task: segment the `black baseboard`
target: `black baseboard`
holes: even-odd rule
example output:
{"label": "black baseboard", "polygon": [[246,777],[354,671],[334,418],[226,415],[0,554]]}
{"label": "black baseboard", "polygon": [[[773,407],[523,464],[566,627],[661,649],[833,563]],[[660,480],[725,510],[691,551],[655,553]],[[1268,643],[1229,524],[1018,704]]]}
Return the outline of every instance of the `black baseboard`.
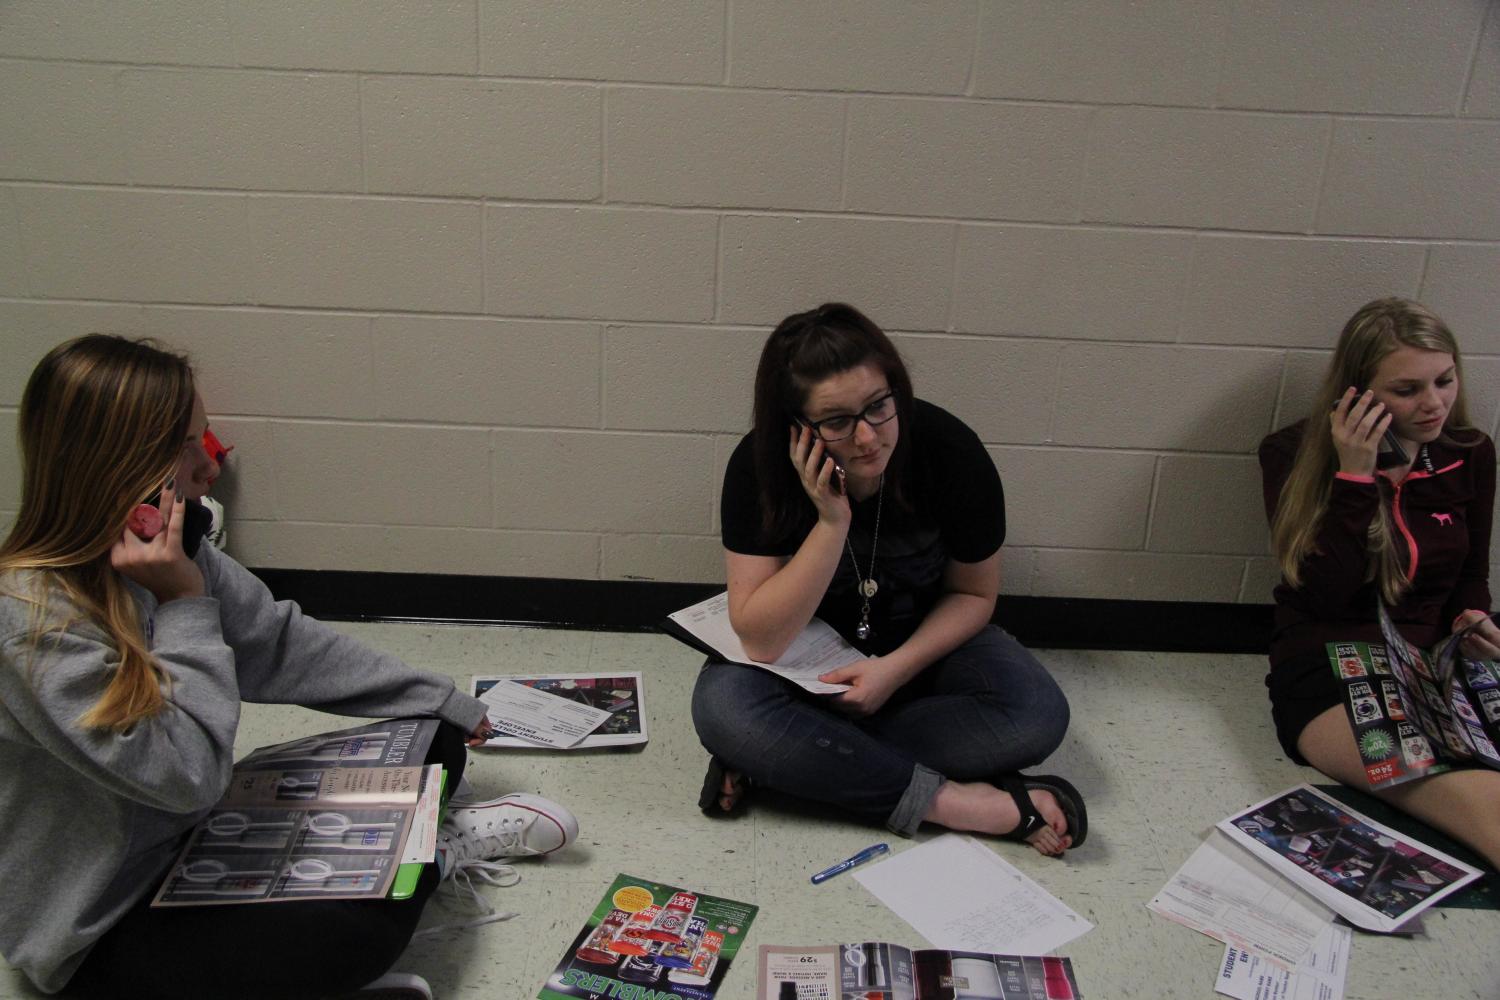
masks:
{"label": "black baseboard", "polygon": [[[668,614],[721,591],[722,585],[670,583],[275,569],[254,570],[278,598],[295,600],[311,616],[332,620],[482,624],[636,632],[653,632]],[[1245,653],[1265,653],[1270,633],[1272,606],[1198,602],[1139,601],[1007,596],[999,600],[994,620],[1030,647]]]}

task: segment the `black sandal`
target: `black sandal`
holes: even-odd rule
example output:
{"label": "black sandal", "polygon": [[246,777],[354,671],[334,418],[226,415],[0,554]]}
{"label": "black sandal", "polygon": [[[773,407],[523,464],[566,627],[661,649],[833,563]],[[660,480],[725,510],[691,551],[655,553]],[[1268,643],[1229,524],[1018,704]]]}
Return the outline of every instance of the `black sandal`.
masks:
{"label": "black sandal", "polygon": [[711,756],[700,793],[698,804],[701,811],[710,818],[727,818],[736,816],[743,811],[750,787],[750,782],[747,776],[740,774],[738,784],[739,792],[730,808],[726,810],[720,805],[720,799],[724,797],[723,786],[729,768],[718,756]]}
{"label": "black sandal", "polygon": [[999,776],[995,783],[1012,797],[1021,815],[1020,823],[1011,831],[1000,835],[1001,839],[1022,842],[1046,825],[1046,821],[1031,801],[1028,790],[1044,790],[1052,793],[1068,823],[1067,835],[1072,838],[1070,847],[1082,846],[1087,834],[1087,814],[1083,797],[1073,785],[1061,777],[1050,775],[1027,776],[1016,772]]}

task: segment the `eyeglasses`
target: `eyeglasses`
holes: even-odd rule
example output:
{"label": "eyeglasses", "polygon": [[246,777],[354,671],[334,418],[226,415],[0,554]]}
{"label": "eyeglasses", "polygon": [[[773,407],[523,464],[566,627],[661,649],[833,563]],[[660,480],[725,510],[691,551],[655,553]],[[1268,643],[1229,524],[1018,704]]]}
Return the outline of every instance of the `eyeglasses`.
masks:
{"label": "eyeglasses", "polygon": [[873,428],[886,423],[897,416],[897,407],[893,392],[887,394],[873,401],[856,414],[842,414],[816,421],[803,419],[802,423],[814,431],[817,436],[827,444],[848,438],[854,433],[859,421],[863,421]]}

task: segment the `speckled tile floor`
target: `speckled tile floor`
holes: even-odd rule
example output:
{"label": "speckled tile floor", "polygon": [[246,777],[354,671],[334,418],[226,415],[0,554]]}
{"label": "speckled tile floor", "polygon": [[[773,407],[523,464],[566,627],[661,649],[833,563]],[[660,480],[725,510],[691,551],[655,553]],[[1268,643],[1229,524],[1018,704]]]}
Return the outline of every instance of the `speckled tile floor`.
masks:
{"label": "speckled tile floor", "polygon": [[[720,995],[729,1000],[755,997],[754,946],[763,943],[825,943],[872,939],[923,945],[917,934],[849,877],[809,886],[807,875],[881,838],[900,851],[906,842],[852,822],[758,803],[737,821],[710,821],[695,806],[706,758],[691,728],[688,699],[701,656],[669,639],[650,635],[475,627],[360,624],[338,626],[370,643],[464,682],[474,673],[640,670],[646,678],[650,742],[642,751],[474,753],[469,774],[479,792],[533,791],[566,803],[582,821],[580,841],[562,856],[522,866],[524,881],[513,889],[485,889],[498,908],[521,912],[519,918],[470,931],[445,933],[412,945],[397,967],[427,977],[440,999],[524,1000],[533,996],[616,873],[623,871],[760,905],[745,958],[731,969]],[[1152,915],[1144,905],[1183,861],[1208,827],[1237,807],[1317,775],[1282,758],[1271,732],[1259,656],[1041,650],[1074,707],[1071,733],[1046,768],[1071,777],[1089,800],[1089,843],[1058,862],[1018,845],[992,842],[993,848],[1097,926],[1065,948],[1088,1000],[1123,998],[1210,998],[1223,945]],[[1356,935],[1346,993],[1348,1000],[1437,997],[1491,1000],[1500,996],[1500,912],[1445,909],[1428,916],[1426,934],[1409,940]],[[331,718],[304,709],[250,705],[245,710],[238,751],[336,726]],[[468,914],[443,892],[423,920],[442,923]],[[0,976],[0,998],[35,997],[18,972]]]}

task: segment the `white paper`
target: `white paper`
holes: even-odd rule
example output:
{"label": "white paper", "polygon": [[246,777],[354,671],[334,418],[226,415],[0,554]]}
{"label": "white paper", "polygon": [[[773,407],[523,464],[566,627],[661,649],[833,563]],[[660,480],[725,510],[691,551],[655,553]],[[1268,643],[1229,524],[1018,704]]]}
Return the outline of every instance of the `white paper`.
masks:
{"label": "white paper", "polygon": [[1269,956],[1289,968],[1302,964],[1331,923],[1334,912],[1266,868],[1218,831],[1212,833],[1147,906],[1154,912],[1238,948]]}
{"label": "white paper", "polygon": [[[499,675],[473,675],[469,694],[482,700],[485,692],[499,682],[507,680],[541,690],[609,712],[609,719],[578,743],[566,748],[571,750],[644,744],[648,738],[644,683],[641,672],[612,672],[599,674],[581,673],[542,673]],[[536,747],[535,743],[518,737],[497,735],[486,740],[484,748]]]}
{"label": "white paper", "polygon": [[1317,941],[1305,961],[1293,971],[1286,970],[1256,954],[1231,945],[1227,946],[1216,986],[1217,991],[1236,1000],[1342,1000],[1353,930],[1346,926],[1334,923],[1329,925]]}
{"label": "white paper", "polygon": [[815,616],[777,661],[768,663],[750,658],[729,622],[727,591],[670,615],[670,619],[731,662],[760,667],[785,678],[813,693],[830,694],[848,690],[848,685],[825,683],[817,679],[820,674],[866,659],[865,655],[851,646],[828,624]]}
{"label": "white paper", "polygon": [[489,708],[488,716],[493,727],[502,734],[521,738],[540,745],[558,748],[573,747],[611,716],[607,710],[593,708],[548,692],[506,680],[498,682],[480,698]]}
{"label": "white paper", "polygon": [[881,862],[856,869],[853,877],[937,948],[999,954],[1040,955],[1053,950],[1091,930],[1094,926],[978,841],[948,833]]}
{"label": "white paper", "polygon": [[399,863],[428,863],[435,859],[437,834],[441,799],[442,764],[432,764],[425,767],[422,791],[412,818],[412,825],[407,838],[404,851]]}

